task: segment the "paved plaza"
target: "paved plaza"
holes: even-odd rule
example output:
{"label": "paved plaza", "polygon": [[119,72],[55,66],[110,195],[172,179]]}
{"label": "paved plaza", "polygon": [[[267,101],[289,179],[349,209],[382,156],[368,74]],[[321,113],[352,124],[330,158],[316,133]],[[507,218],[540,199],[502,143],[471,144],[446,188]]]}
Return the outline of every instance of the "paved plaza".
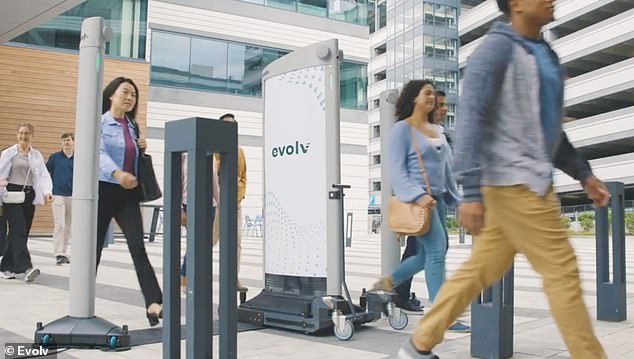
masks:
{"label": "paved plaza", "polygon": [[[384,319],[357,330],[351,341],[343,342],[330,335],[311,336],[282,330],[267,329],[238,333],[238,358],[361,358],[368,359],[393,357],[401,343],[413,332],[419,317],[410,315],[410,323],[404,332],[393,331]],[[68,286],[69,266],[55,266],[50,238],[31,238],[29,244],[34,264],[41,269],[42,275],[31,285],[18,280],[0,280],[0,346],[7,342],[31,342],[37,321],[46,323],[68,314]],[[515,358],[569,358],[561,338],[549,313],[546,299],[541,289],[541,280],[521,255],[516,258],[515,287]],[[128,324],[131,330],[148,329],[143,301],[127,247],[123,239],[117,239],[117,243],[104,250],[97,281],[96,314],[117,324]],[[634,238],[628,237],[627,268],[629,320],[621,323],[595,322],[595,328],[610,358],[634,358],[634,268]],[[352,247],[347,249],[347,279],[354,298],[358,298],[361,288],[370,286],[380,274],[379,238],[361,239],[354,238]],[[593,237],[580,237],[573,240],[583,281],[584,296],[592,316],[596,317],[595,257]],[[243,241],[241,276],[243,284],[250,287],[250,297],[256,294],[262,289],[262,238],[245,237]],[[60,354],[58,358],[161,358],[162,347],[159,343],[133,347],[130,351],[113,353],[96,350],[70,350]],[[436,349],[442,359],[469,358],[469,334],[447,334],[445,342]],[[461,245],[453,237],[447,261],[450,273],[469,255],[470,244]],[[160,236],[156,242],[147,244],[148,253],[161,282],[162,280],[162,244]],[[421,298],[426,296],[424,276],[416,276],[413,289]],[[218,248],[215,248],[214,303],[218,303]],[[218,336],[214,336],[214,349],[217,355]],[[467,322],[471,321],[468,311],[463,318]]]}

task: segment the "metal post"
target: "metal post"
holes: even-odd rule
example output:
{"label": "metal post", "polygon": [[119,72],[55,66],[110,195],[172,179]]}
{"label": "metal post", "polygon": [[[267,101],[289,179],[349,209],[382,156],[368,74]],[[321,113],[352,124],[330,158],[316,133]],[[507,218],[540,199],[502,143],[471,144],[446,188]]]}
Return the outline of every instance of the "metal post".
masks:
{"label": "metal post", "polygon": [[196,149],[188,151],[187,164],[188,169],[187,178],[188,183],[187,204],[187,256],[188,260],[187,267],[187,304],[186,313],[187,327],[194,330],[187,333],[189,339],[187,343],[187,358],[210,358],[212,354],[212,342],[210,338],[213,330],[212,323],[212,287],[211,236],[210,205],[211,191],[210,187],[211,171],[210,160],[207,156],[207,149]]}
{"label": "metal post", "polygon": [[513,345],[514,287],[514,266],[511,266],[502,279],[489,288],[485,289],[472,303],[471,310],[472,327],[471,342],[471,354],[473,357],[490,359],[504,359],[512,357],[513,353]]}
{"label": "metal post", "polygon": [[[620,182],[607,182],[607,186],[611,196],[610,211],[611,209],[611,223],[609,223],[608,207],[599,208],[595,209],[596,231],[596,254],[597,276],[597,319],[607,321],[622,321],[627,320],[625,257],[624,196],[624,184]],[[610,254],[612,259],[612,278],[610,278]],[[610,230],[612,235],[612,253],[610,253]]]}
{"label": "metal post", "polygon": [[382,275],[390,274],[400,262],[400,248],[394,234],[390,230],[387,225],[387,205],[391,194],[391,182],[389,178],[388,163],[388,147],[389,133],[395,122],[395,105],[398,98],[398,89],[383,91],[380,95],[380,123],[381,145],[381,244],[381,271]]}
{"label": "metal post", "polygon": [[70,267],[69,300],[69,315],[54,321],[44,326],[39,322],[34,337],[35,343],[65,347],[79,347],[120,349],[129,347],[130,342],[127,326],[119,327],[101,318],[95,316],[95,290],[97,231],[98,185],[101,110],[102,105],[103,63],[105,44],[112,36],[112,31],[101,16],[85,19],[82,24],[79,48],[79,66],[75,128],[76,132],[76,147],[74,163],[72,212],[73,220],[71,231],[73,239],[73,261]]}
{"label": "metal post", "polygon": [[181,318],[180,295],[180,280],[179,276],[181,245],[181,225],[180,220],[181,216],[182,182],[181,176],[182,170],[182,156],[180,152],[172,152],[166,150],[164,155],[165,159],[164,170],[164,229],[163,252],[163,283],[164,291],[163,310],[164,314],[163,325],[163,359],[180,358],[181,350]]}
{"label": "metal post", "polygon": [[237,147],[237,134],[236,137],[236,151],[223,153],[219,179],[222,184],[222,190],[220,194],[220,216],[219,221],[220,248],[219,252],[220,260],[219,268],[220,272],[220,301],[219,342],[220,346],[219,351],[220,358],[237,358],[237,341],[236,337],[237,327],[236,317],[237,307],[236,303],[237,281],[237,165],[238,158]]}
{"label": "metal post", "polygon": [[105,22],[100,16],[84,20],[82,26],[81,39],[79,48],[80,54],[77,102],[76,109],[76,149],[74,159],[75,168],[73,180],[73,189],[72,212],[74,220],[71,227],[71,236],[79,240],[73,241],[73,263],[70,268],[69,301],[69,312],[72,317],[87,319],[95,315],[95,272],[87,269],[96,268],[96,241],[98,189],[100,127],[103,79],[103,63],[105,43],[111,35],[111,30],[107,33]]}
{"label": "metal post", "polygon": [[181,176],[181,153],[187,152],[188,184],[187,205],[187,289],[186,328],[187,335],[186,352],[188,358],[211,358],[213,353],[212,340],[213,319],[212,308],[212,223],[210,216],[212,197],[211,175],[212,151],[223,155],[223,164],[220,175],[222,186],[219,215],[220,235],[220,340],[219,357],[223,359],[237,358],[236,288],[237,284],[237,217],[237,124],[200,118],[179,120],[166,123],[165,156],[165,182],[166,196],[165,201],[164,262],[165,271],[164,284],[166,295],[164,303],[163,359],[180,359],[180,303],[178,270],[180,261],[180,209],[182,193]]}
{"label": "metal post", "polygon": [[352,230],[353,218],[353,214],[352,212],[348,212],[346,216],[345,238],[346,246],[347,247],[351,247],[352,241]]}
{"label": "metal post", "polygon": [[148,235],[149,242],[154,242],[157,231],[158,224],[158,220],[160,215],[160,207],[154,207],[152,217],[150,229],[149,236]]}

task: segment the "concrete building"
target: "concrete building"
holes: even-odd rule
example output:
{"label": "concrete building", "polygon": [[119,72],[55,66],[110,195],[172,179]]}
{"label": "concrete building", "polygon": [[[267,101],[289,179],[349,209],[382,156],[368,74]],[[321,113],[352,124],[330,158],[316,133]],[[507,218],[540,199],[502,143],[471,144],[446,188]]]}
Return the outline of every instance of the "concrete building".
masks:
{"label": "concrete building", "polygon": [[[634,195],[634,0],[562,0],[556,2],[555,14],[556,20],[544,28],[544,36],[551,44],[560,57],[569,77],[565,85],[565,105],[566,115],[564,127],[574,145],[590,160],[596,174],[605,181],[620,181],[626,184],[626,206],[632,211]],[[493,21],[502,19],[495,0],[482,1],[470,1],[469,7],[463,7],[459,22],[460,43],[459,64],[461,71],[465,68],[467,59],[481,41]],[[581,205],[589,202],[580,194],[581,188],[573,179],[559,171],[555,173],[555,186],[561,197],[563,206]],[[591,208],[578,206],[577,211]],[[565,211],[574,211],[574,208],[568,207]]]}
{"label": "concrete building", "polygon": [[[51,130],[34,140],[46,139],[45,157],[56,148],[60,129],[73,129],[77,50],[81,20],[91,16],[104,16],[114,30],[116,36],[107,46],[107,59],[142,69],[144,76],[124,66],[110,67],[106,64],[106,82],[116,75],[132,76],[141,88],[142,109],[138,120],[146,127],[142,132],[148,137],[148,150],[153,156],[156,171],[162,184],[163,170],[164,123],[168,121],[196,116],[214,118],[228,112],[235,114],[239,127],[239,141],[246,153],[248,182],[246,197],[243,203],[243,214],[253,218],[262,214],[262,116],[261,71],[266,65],[287,53],[307,45],[331,38],[337,38],[345,58],[341,66],[341,145],[342,183],[352,185],[346,196],[346,212],[353,212],[353,233],[365,236],[367,225],[367,121],[368,3],[364,0],[167,0],[89,0],[25,33],[18,32],[2,50],[13,53],[12,58],[0,52],[0,61],[15,66],[15,71],[0,73],[3,83],[32,83],[50,97],[47,101],[31,100],[35,105],[41,103],[43,112],[33,118],[46,117],[45,107],[55,96],[63,94],[63,111],[48,113],[57,121],[56,125],[36,122],[36,127]],[[38,74],[25,78],[20,76],[24,71],[18,57],[41,65],[40,70],[52,78],[43,84]],[[8,129],[17,124],[19,112],[11,111],[15,118],[1,123]],[[0,145],[10,145],[15,136],[7,131]],[[43,62],[32,55],[34,51],[50,60]],[[66,56],[76,62],[56,62]],[[3,101],[12,102],[10,98],[3,96]]]}
{"label": "concrete building", "polygon": [[263,185],[262,168],[262,122],[261,71],[269,63],[295,49],[330,38],[338,38],[340,47],[344,53],[344,61],[341,66],[341,145],[342,183],[352,185],[346,197],[346,212],[353,212],[353,231],[355,235],[365,235],[367,224],[367,120],[366,69],[368,61],[368,46],[367,5],[364,1],[338,1],[269,0],[263,1],[214,0],[176,0],[158,1],[150,0],[148,11],[147,60],[150,64],[150,90],[148,108],[148,146],[155,159],[156,170],[162,174],[164,126],[165,121],[196,116],[217,118],[224,113],[234,113],[239,124],[239,143],[244,147],[247,163],[247,191],[242,213],[253,218],[262,214]]}
{"label": "concrete building", "polygon": [[370,168],[369,187],[369,232],[378,232],[380,216],[381,169],[379,98],[381,92],[390,89],[399,89],[408,81],[414,79],[429,79],[435,82],[437,89],[445,91],[447,103],[449,108],[445,124],[446,128],[450,130],[455,126],[456,107],[458,99],[458,21],[460,0],[427,0],[423,1],[401,0],[378,1],[375,6],[375,27],[370,26],[371,59],[368,68],[369,87],[368,91],[369,113],[369,164]]}

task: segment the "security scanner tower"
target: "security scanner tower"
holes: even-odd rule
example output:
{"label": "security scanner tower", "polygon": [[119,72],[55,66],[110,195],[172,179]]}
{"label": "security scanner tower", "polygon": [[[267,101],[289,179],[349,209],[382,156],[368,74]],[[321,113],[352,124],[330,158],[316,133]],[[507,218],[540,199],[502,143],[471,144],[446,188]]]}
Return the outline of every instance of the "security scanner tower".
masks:
{"label": "security scanner tower", "polygon": [[79,51],[79,69],[76,112],[76,147],[74,163],[72,211],[73,220],[71,231],[73,242],[73,261],[70,267],[69,315],[42,326],[42,322],[38,323],[34,338],[35,343],[45,346],[68,347],[103,348],[116,350],[129,349],[130,342],[127,325],[121,327],[95,316],[95,296],[97,216],[100,127],[102,105],[103,63],[105,44],[112,37],[112,31],[101,17],[87,18],[82,24]]}
{"label": "security scanner tower", "polygon": [[[350,339],[355,324],[377,320],[386,309],[386,296],[370,295],[363,298],[364,307],[353,305],[345,283],[343,201],[345,185],[340,185],[340,120],[339,65],[343,55],[338,48],[338,40],[330,39],[295,51],[273,62],[263,70],[264,118],[263,124],[264,132],[263,160],[264,164],[264,290],[251,300],[241,303],[238,312],[239,320],[263,326],[270,326],[312,333],[331,327],[340,339]],[[342,285],[345,290],[346,298],[342,297]]]}

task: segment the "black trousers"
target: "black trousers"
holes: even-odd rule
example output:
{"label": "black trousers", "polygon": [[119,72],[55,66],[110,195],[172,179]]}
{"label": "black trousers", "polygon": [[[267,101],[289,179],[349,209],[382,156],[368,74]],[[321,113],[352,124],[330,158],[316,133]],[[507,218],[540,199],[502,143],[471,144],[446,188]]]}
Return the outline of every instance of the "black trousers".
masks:
{"label": "black trousers", "polygon": [[[0,271],[7,271],[17,273],[23,273],[32,267],[31,257],[27,245],[27,241],[31,228],[35,211],[35,207],[33,201],[35,197],[35,193],[31,187],[25,188],[25,202],[18,204],[13,204],[3,203],[3,209],[4,217],[8,223],[9,228],[4,249],[4,254],[0,263]],[[22,191],[24,185],[8,184],[7,191]]]}
{"label": "black trousers", "polygon": [[6,237],[7,235],[7,220],[5,216],[4,215],[4,208],[1,208],[2,214],[0,214],[0,257],[4,255],[6,243],[7,243]]}
{"label": "black trousers", "polygon": [[[402,303],[406,302],[410,297],[411,288],[413,277],[410,277],[405,281],[398,285],[395,290],[398,295],[401,302]],[[416,236],[408,236],[406,242],[406,246],[404,251],[402,255],[401,262],[411,256],[416,255],[417,251],[416,244]]]}
{"label": "black trousers", "polygon": [[143,231],[143,225],[137,189],[127,190],[118,185],[99,181],[99,193],[97,227],[97,268],[98,268],[107,230],[113,217],[124,233],[134,265],[137,276],[145,301],[146,308],[153,303],[162,304],[162,294],[153,268],[148,258],[144,244]]}

